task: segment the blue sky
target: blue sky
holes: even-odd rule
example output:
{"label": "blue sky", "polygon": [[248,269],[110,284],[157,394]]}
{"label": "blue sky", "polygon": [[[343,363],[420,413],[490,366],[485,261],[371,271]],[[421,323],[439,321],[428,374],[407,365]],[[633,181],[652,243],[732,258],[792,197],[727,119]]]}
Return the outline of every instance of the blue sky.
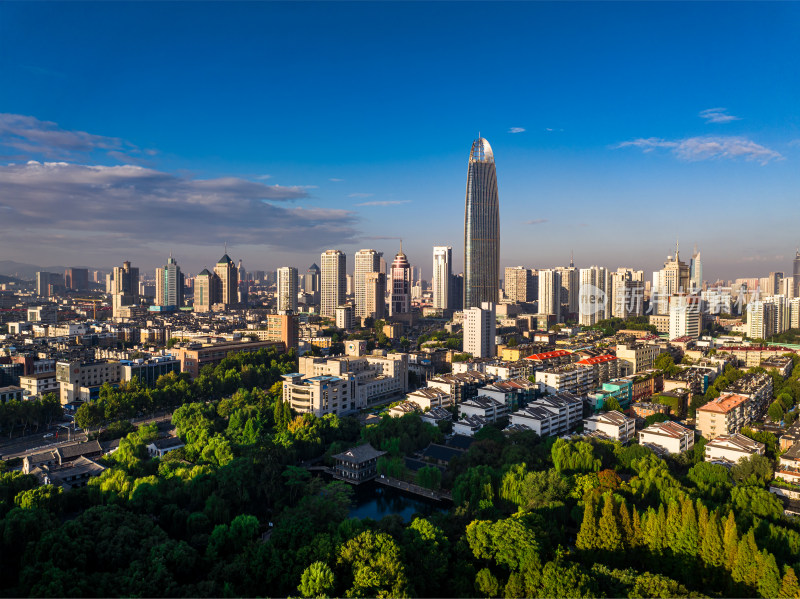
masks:
{"label": "blue sky", "polygon": [[463,207],[468,151],[478,131],[491,142],[496,157],[501,209],[501,264],[547,267],[566,263],[573,249],[577,265],[631,266],[651,271],[659,267],[679,236],[687,257],[694,242],[702,249],[706,277],[764,276],[771,270],[789,270],[800,235],[797,225],[800,214],[800,3],[387,3],[67,3],[1,3],[0,8],[0,227],[0,258],[29,262],[108,266],[129,258],[147,269],[163,263],[170,249],[186,270],[195,271],[218,260],[224,241],[248,269],[294,265],[304,270],[324,249],[372,247],[393,255],[400,236],[411,261],[429,277],[432,245],[452,245],[459,270],[463,248]]}

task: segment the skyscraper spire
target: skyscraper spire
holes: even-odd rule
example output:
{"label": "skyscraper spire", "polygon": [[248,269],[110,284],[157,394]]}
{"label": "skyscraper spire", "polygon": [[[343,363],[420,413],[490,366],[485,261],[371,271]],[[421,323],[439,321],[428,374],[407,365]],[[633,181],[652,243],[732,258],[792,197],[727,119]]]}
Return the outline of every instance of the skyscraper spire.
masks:
{"label": "skyscraper spire", "polygon": [[574,267],[574,250],[571,250],[570,265],[571,268]]}
{"label": "skyscraper spire", "polygon": [[676,236],[676,253],[675,258],[676,262],[679,261],[679,240]]}

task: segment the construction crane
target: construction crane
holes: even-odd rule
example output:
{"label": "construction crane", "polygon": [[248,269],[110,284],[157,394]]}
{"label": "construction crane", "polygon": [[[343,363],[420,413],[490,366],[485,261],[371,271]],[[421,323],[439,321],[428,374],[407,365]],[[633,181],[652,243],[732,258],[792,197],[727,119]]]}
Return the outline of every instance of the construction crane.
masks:
{"label": "construction crane", "polygon": [[96,320],[96,312],[98,303],[102,303],[103,300],[99,299],[83,298],[74,298],[74,301],[81,303],[92,303],[93,309],[93,320]]}

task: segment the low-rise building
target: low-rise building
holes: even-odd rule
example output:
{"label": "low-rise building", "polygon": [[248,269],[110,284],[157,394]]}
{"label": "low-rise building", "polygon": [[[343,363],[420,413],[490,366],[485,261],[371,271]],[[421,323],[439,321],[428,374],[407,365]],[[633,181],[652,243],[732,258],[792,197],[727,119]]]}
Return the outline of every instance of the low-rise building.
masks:
{"label": "low-rise building", "polygon": [[674,454],[683,452],[692,449],[694,445],[694,432],[691,430],[675,422],[666,421],[668,422],[655,423],[644,429],[638,433],[639,444],[657,447],[666,453]]}
{"label": "low-rise building", "polygon": [[705,461],[717,463],[728,466],[732,466],[742,459],[754,455],[764,455],[765,451],[765,445],[742,435],[737,433],[720,435],[708,442],[705,447]]}
{"label": "low-rise building", "polygon": [[452,396],[438,388],[432,387],[427,387],[416,390],[410,393],[406,396],[408,401],[414,403],[420,410],[429,410],[435,407],[446,408],[453,405]]}
{"label": "low-rise building", "polygon": [[0,404],[4,404],[10,401],[22,401],[23,397],[23,391],[24,391],[22,387],[14,386],[10,386],[0,387]]}
{"label": "low-rise building", "polygon": [[696,430],[706,439],[711,440],[719,436],[738,433],[741,428],[750,422],[748,405],[749,401],[747,397],[733,393],[726,393],[698,408],[696,412]]}
{"label": "low-rise building", "polygon": [[539,398],[532,402],[526,407],[511,414],[510,419],[510,424],[524,426],[542,436],[560,435],[573,430],[581,421],[583,414],[583,401],[580,397],[567,393]]}
{"label": "low-rise building", "polygon": [[472,415],[470,416],[465,416],[454,422],[453,431],[455,434],[468,436],[471,437],[490,422],[484,417],[477,415]]}
{"label": "low-rise building", "polygon": [[578,395],[586,395],[595,387],[596,382],[592,368],[586,368],[576,364],[568,364],[563,366],[551,367],[536,371],[535,380],[539,385],[541,390],[554,394],[566,392]]}
{"label": "low-rise building", "polygon": [[502,380],[480,388],[478,391],[479,395],[484,395],[505,403],[510,412],[526,405],[537,397],[538,385],[524,378],[513,378],[515,379]]}
{"label": "low-rise building", "polygon": [[619,372],[621,376],[626,376],[652,369],[655,360],[660,353],[660,348],[656,345],[637,343],[630,343],[626,344],[618,344],[616,350],[616,356],[619,361]]}
{"label": "low-rise building", "polygon": [[254,353],[262,349],[274,347],[281,351],[285,351],[286,347],[282,342],[274,341],[248,341],[244,342],[234,342],[216,343],[207,345],[193,344],[186,347],[176,348],[172,351],[176,353],[181,364],[181,371],[190,373],[193,379],[197,377],[204,366],[217,364],[230,355],[242,352]]}
{"label": "low-rise building", "polygon": [[669,406],[662,404],[647,402],[639,402],[630,406],[632,413],[638,418],[643,420],[650,416],[658,414],[663,414],[669,416],[671,408]]}
{"label": "low-rise building", "polygon": [[380,457],[387,453],[375,449],[368,443],[348,449],[347,451],[332,456],[334,461],[334,476],[339,479],[355,484],[359,484],[377,477],[377,462]]}
{"label": "low-rise building", "polygon": [[477,396],[479,388],[494,381],[495,377],[474,371],[456,374],[444,374],[427,381],[427,386],[437,388],[451,395],[456,405],[467,399]]}
{"label": "low-rise building", "polygon": [[626,443],[633,438],[635,431],[635,419],[627,417],[619,411],[610,411],[608,412],[596,414],[584,420],[584,431],[591,432],[598,431],[610,439]]}
{"label": "low-rise building", "polygon": [[453,417],[451,411],[443,408],[433,407],[428,411],[423,413],[421,417],[423,421],[436,427],[441,422],[452,421]]}
{"label": "low-rise building", "polygon": [[459,415],[462,418],[470,416],[480,416],[489,422],[495,422],[508,414],[508,408],[505,403],[487,396],[479,396],[465,400],[458,405]]}
{"label": "low-rise building", "polygon": [[555,350],[553,351],[543,352],[527,356],[525,359],[533,363],[537,370],[545,368],[568,364],[578,361],[580,356],[569,351],[565,350]]}
{"label": "low-rise building", "polygon": [[783,454],[779,458],[779,462],[778,467],[775,472],[775,478],[781,479],[789,483],[800,485],[800,443],[795,443]]}
{"label": "low-rise building", "polygon": [[154,441],[147,445],[148,454],[154,458],[156,457],[161,458],[169,452],[185,446],[185,443],[178,437],[165,437]]}
{"label": "low-rise building", "polygon": [[136,378],[144,387],[154,387],[159,377],[173,372],[177,373],[181,373],[181,361],[170,355],[156,356],[146,359],[124,360],[120,360],[121,370],[121,380],[126,382]]}
{"label": "low-rise building", "polygon": [[575,364],[592,370],[594,383],[595,385],[607,382],[618,377],[619,371],[619,361],[616,356],[607,354],[584,358]]}
{"label": "low-rise building", "polygon": [[421,411],[418,405],[411,401],[404,401],[400,403],[391,407],[387,412],[389,416],[394,417],[401,417],[407,414],[419,412]]}
{"label": "low-rise building", "polygon": [[773,356],[762,361],[760,365],[767,370],[774,369],[785,379],[789,378],[794,366],[794,362],[790,356]]}
{"label": "low-rise building", "polygon": [[302,413],[311,413],[318,417],[322,417],[327,414],[348,415],[357,411],[361,407],[357,404],[355,389],[356,382],[354,376],[350,374],[345,374],[341,377],[329,375],[324,375],[308,377],[300,373],[291,373],[283,376],[283,400],[289,403],[292,410]]}
{"label": "low-rise building", "polygon": [[121,376],[121,364],[116,361],[105,360],[87,361],[59,361],[56,365],[56,378],[59,384],[60,399],[63,406],[77,400],[88,401],[98,398],[100,387],[106,383],[119,383]]}
{"label": "low-rise building", "polygon": [[59,394],[59,384],[56,378],[55,371],[37,374],[25,375],[20,377],[20,385],[24,391],[24,395],[30,398],[41,397],[48,393],[52,393]]}

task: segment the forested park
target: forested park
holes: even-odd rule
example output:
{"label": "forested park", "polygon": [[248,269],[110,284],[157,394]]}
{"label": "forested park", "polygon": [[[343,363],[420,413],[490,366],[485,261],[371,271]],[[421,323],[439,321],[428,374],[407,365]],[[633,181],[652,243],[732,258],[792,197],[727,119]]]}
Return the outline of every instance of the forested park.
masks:
{"label": "forested park", "polygon": [[[152,390],[133,385],[104,389],[100,400],[81,407],[76,417],[87,430],[125,433],[118,450],[101,459],[106,470],[84,487],[65,492],[5,465],[0,476],[0,593],[5,596],[282,597],[799,597],[800,524],[785,517],[780,500],[766,489],[773,476],[772,461],[758,456],[729,469],[704,462],[702,443],[691,452],[661,459],[645,447],[593,440],[540,438],[530,431],[506,435],[489,426],[478,434],[474,443],[435,477],[428,468],[422,482],[451,491],[453,504],[406,521],[394,514],[377,520],[349,518],[353,491],[348,484],[312,474],[301,464],[317,457],[330,464],[330,456],[363,441],[387,452],[381,468],[402,470],[402,458],[444,437],[415,413],[363,427],[357,419],[294,414],[282,400],[280,375],[296,369],[296,356],[263,350],[254,354],[236,354],[192,380],[184,376],[164,376]],[[159,459],[149,458],[146,446],[159,434],[156,425],[124,426],[129,417],[161,409],[174,410],[172,421],[185,445]]]}

